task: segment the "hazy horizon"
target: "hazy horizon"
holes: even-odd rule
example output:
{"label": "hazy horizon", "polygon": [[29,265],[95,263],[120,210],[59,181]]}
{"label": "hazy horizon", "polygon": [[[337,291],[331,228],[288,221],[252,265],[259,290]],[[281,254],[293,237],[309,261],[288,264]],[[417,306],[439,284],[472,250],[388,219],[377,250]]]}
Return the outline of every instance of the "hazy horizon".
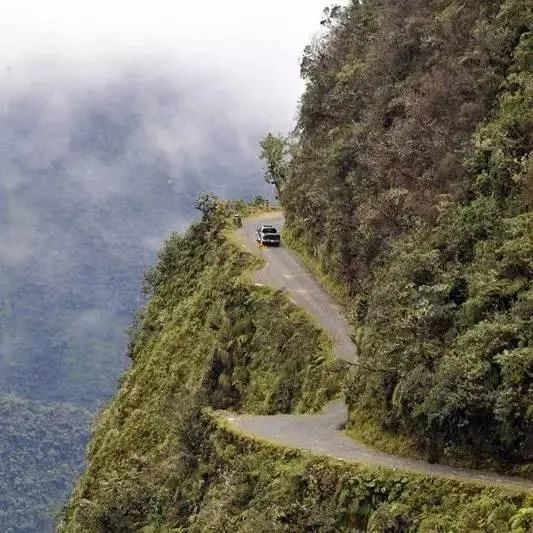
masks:
{"label": "hazy horizon", "polygon": [[328,4],[322,0],[298,0],[288,3],[275,0],[266,4],[233,0],[223,3],[212,0],[196,3],[174,2],[169,0],[141,1],[115,0],[111,3],[99,0],[90,3],[55,0],[39,3],[32,0],[23,0],[4,6],[0,25],[0,72],[3,71],[2,90],[18,90],[30,82],[37,91],[40,85],[65,84],[79,90],[85,84],[102,86],[132,72],[156,73],[180,83],[211,83],[233,95],[239,102],[239,113],[271,129],[287,130],[295,114],[297,99],[304,86],[298,75],[298,63],[304,48],[319,29],[322,10]]}

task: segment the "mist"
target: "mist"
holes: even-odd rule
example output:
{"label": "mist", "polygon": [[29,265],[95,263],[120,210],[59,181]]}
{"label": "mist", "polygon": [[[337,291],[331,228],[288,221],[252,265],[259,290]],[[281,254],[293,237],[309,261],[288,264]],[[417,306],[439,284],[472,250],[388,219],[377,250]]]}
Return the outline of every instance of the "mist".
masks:
{"label": "mist", "polygon": [[[211,191],[224,198],[245,197],[271,193],[261,178],[257,160],[257,142],[263,132],[259,124],[235,119],[234,112],[239,103],[227,90],[201,78],[181,84],[170,76],[130,70],[105,83],[49,84],[2,95],[3,109],[0,136],[0,267],[3,277],[0,356],[2,390],[34,399],[75,402],[90,407],[113,392],[114,382],[123,366],[124,332],[139,304],[142,273],[153,261],[157,250],[170,231],[183,231],[194,217],[193,200],[201,191]],[[88,336],[86,317],[91,316]]]}
{"label": "mist", "polygon": [[[87,409],[93,413],[111,397],[128,362],[126,358],[127,330],[143,303],[141,288],[144,272],[153,264],[165,238],[173,231],[184,232],[196,215],[192,202],[200,193],[210,191],[224,198],[245,198],[273,194],[263,179],[258,154],[258,142],[268,131],[285,132],[292,127],[303,84],[298,75],[301,52],[319,27],[323,1],[257,2],[106,1],[23,0],[3,6],[0,24],[0,397],[4,410],[3,423],[16,437],[0,432],[0,447],[5,458],[0,492],[10,496],[0,504],[6,510],[0,518],[0,529],[19,531],[52,531],[52,521],[47,507],[59,507],[81,465],[88,427]],[[46,433],[61,449],[61,467],[53,468],[56,461],[38,436]],[[46,427],[34,427],[28,416],[46,422]],[[22,440],[17,435],[31,430],[31,436]]]}
{"label": "mist", "polygon": [[28,75],[37,67],[45,83],[54,78],[64,81],[75,76],[82,85],[89,79],[103,84],[127,67],[179,80],[181,86],[200,80],[228,90],[239,103],[234,116],[284,129],[293,119],[297,98],[303,87],[299,76],[298,61],[304,47],[319,29],[322,10],[327,3],[323,0],[303,0],[260,2],[247,2],[243,0],[188,2],[172,0],[95,0],[91,2],[60,0],[41,2],[34,0],[22,0],[3,6],[0,24],[0,64],[17,75],[11,83],[28,83]]}
{"label": "mist", "polygon": [[188,4],[180,2],[67,2],[56,0],[45,4],[24,1],[6,8],[2,19],[0,72],[0,268],[2,273],[0,328],[0,390],[35,399],[75,402],[92,408],[113,393],[116,378],[124,367],[125,330],[142,301],[139,294],[143,271],[154,261],[156,251],[170,231],[183,231],[195,216],[192,204],[198,193],[209,190],[226,199],[272,193],[263,181],[257,156],[259,139],[268,131],[285,131],[291,126],[302,85],[298,77],[298,60],[304,46],[319,25],[322,2],[293,2],[289,7],[279,2],[253,6],[246,2]]}

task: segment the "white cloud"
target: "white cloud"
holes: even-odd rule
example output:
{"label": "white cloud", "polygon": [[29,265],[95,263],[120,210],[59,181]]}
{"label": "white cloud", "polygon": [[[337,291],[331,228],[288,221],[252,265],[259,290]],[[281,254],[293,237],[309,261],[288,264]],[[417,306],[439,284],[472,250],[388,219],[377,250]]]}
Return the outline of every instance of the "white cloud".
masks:
{"label": "white cloud", "polygon": [[299,59],[304,47],[319,28],[320,15],[328,0],[271,0],[267,2],[256,0],[205,0],[201,2],[176,0],[20,0],[14,2],[3,0],[0,24],[0,61],[12,74],[10,84],[17,78],[27,79],[29,72],[23,68],[30,60],[31,70],[35,70],[35,65],[43,67],[43,77],[56,76],[75,70],[78,75],[104,80],[115,71],[129,65],[141,64],[155,70],[171,71],[178,79],[202,77],[212,83],[222,84],[233,93],[240,95],[243,110],[255,111],[257,119],[282,127],[290,124],[302,85],[299,79]]}

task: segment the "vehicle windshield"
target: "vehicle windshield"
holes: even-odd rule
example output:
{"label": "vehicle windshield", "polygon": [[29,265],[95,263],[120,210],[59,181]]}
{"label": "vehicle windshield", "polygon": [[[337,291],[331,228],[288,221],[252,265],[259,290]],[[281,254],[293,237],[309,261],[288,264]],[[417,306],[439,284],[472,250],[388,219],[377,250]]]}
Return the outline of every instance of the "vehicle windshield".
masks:
{"label": "vehicle windshield", "polygon": [[274,228],[263,228],[262,231],[264,233],[277,233],[277,230]]}

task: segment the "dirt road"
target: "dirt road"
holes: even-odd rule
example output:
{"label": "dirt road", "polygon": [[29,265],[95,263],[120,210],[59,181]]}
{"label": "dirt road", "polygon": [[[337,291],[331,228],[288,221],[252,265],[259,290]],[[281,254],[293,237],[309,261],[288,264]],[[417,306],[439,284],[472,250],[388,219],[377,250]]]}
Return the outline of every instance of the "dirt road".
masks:
{"label": "dirt road", "polygon": [[[533,481],[481,471],[458,468],[388,454],[355,442],[344,434],[340,429],[347,419],[347,408],[341,400],[329,405],[322,415],[277,415],[271,416],[235,415],[227,414],[226,418],[234,427],[251,435],[284,445],[343,460],[356,462],[431,475],[512,487],[523,490],[533,491]],[[236,235],[242,245],[254,253],[262,255],[266,265],[254,274],[254,282],[285,290],[291,299],[306,310],[332,339],[335,356],[340,359],[355,360],[356,354],[350,336],[350,327],[339,306],[286,247],[270,248],[258,247],[255,238],[255,229],[261,224],[273,224],[279,227],[283,222],[282,214],[271,214],[245,220]]]}
{"label": "dirt road", "polygon": [[355,357],[355,348],[350,337],[350,327],[342,312],[341,308],[335,301],[307,271],[289,249],[283,247],[277,248],[259,247],[255,237],[255,229],[262,224],[272,224],[280,228],[284,221],[282,213],[276,213],[245,220],[242,227],[236,232],[239,240],[246,248],[261,256],[265,261],[265,266],[254,274],[255,283],[286,290],[293,302],[307,310],[332,341],[335,355],[338,359],[353,361]]}

